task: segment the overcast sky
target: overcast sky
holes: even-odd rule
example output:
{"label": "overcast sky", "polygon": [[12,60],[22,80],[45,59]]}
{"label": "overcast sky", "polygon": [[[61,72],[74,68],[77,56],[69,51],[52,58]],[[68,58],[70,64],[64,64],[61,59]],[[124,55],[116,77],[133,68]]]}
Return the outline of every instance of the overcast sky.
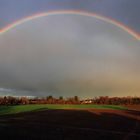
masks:
{"label": "overcast sky", "polygon": [[[7,32],[0,36],[0,44],[1,48],[0,55],[0,63],[1,67],[0,76],[0,84],[2,88],[5,87],[9,89],[26,90],[32,91],[31,95],[39,95],[45,92],[50,94],[68,96],[76,95],[80,96],[107,95],[128,95],[137,94],[140,90],[139,86],[140,78],[139,54],[140,50],[139,46],[140,42],[129,34],[118,27],[96,19],[96,18],[77,15],[55,15],[53,16],[45,17],[33,20],[25,23]],[[36,93],[33,91],[39,91]]]}
{"label": "overcast sky", "polygon": [[0,26],[1,28],[14,21],[33,14],[37,13],[46,12],[52,10],[69,10],[67,9],[81,10],[93,12],[109,17],[116,19],[118,21],[120,21],[126,25],[127,25],[136,31],[140,33],[140,20],[139,16],[140,10],[140,0],[0,0]]}
{"label": "overcast sky", "polygon": [[[139,95],[140,91],[139,82],[140,84],[140,66],[139,62],[140,58],[139,54],[140,52],[140,42],[125,31],[116,26],[92,17],[89,17],[77,15],[54,15],[52,16],[39,18],[25,23],[1,35],[0,36],[0,95],[22,95],[45,96],[49,95],[60,96],[70,96],[77,95],[81,97],[89,97],[105,95],[114,96],[120,96]],[[1,0],[0,26],[2,28],[16,20],[42,11],[69,9],[78,9],[95,12],[115,19],[122,22],[133,29],[138,32],[140,31],[137,5],[140,4],[137,0],[132,1],[128,0],[103,0],[87,0],[86,2],[82,0],[77,1],[67,0],[60,2],[56,1],[42,0],[38,1],[34,0],[23,1],[13,0],[10,1],[6,0]]]}

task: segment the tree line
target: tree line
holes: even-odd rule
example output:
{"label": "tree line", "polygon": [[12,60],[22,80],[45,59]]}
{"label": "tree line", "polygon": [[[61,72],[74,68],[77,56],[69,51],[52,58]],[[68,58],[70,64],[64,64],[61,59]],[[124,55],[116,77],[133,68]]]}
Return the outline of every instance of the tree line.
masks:
{"label": "tree line", "polygon": [[104,105],[102,104],[111,105],[140,105],[140,97],[113,97],[103,96],[95,97],[91,99],[79,100],[81,99],[77,96],[66,98],[65,98],[61,96],[58,98],[56,98],[52,96],[42,97],[43,98],[36,97],[32,98],[24,97],[18,97],[6,96],[4,97],[0,97],[0,105],[18,105],[35,104],[93,104]]}

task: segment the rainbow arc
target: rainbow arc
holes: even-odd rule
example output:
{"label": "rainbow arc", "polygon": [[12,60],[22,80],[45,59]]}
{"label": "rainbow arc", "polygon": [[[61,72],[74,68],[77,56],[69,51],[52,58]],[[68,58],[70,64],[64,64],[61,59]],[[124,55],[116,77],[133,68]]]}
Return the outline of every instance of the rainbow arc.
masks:
{"label": "rainbow arc", "polygon": [[99,15],[94,13],[88,12],[77,10],[63,10],[59,11],[53,11],[42,13],[40,13],[27,17],[20,20],[16,21],[13,23],[0,30],[0,35],[1,35],[9,31],[9,30],[13,30],[11,29],[15,28],[21,24],[22,24],[31,20],[32,20],[43,17],[48,16],[58,15],[65,14],[70,14],[79,15],[91,17],[101,20],[114,25],[120,28],[135,38],[140,41],[140,34],[137,33],[130,28],[123,24],[115,20],[114,19]]}

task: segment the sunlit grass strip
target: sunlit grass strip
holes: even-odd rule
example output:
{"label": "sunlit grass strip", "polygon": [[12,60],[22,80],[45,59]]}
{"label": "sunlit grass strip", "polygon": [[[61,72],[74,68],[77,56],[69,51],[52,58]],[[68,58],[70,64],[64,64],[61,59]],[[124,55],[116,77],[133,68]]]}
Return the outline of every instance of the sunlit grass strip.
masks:
{"label": "sunlit grass strip", "polygon": [[43,105],[24,105],[8,106],[0,106],[0,115],[7,114],[12,114],[25,112],[36,111],[50,109],[106,109],[121,110],[127,110],[127,108],[122,106],[114,105],[58,105],[50,104],[47,104]]}

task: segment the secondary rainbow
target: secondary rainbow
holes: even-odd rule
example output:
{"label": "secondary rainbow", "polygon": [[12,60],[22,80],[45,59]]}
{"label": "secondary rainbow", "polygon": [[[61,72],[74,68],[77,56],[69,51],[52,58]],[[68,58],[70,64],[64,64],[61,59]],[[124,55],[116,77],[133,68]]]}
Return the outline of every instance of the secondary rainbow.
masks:
{"label": "secondary rainbow", "polygon": [[88,12],[77,10],[62,10],[60,11],[52,11],[48,12],[40,13],[24,18],[20,20],[16,21],[13,23],[0,30],[0,35],[1,35],[9,31],[9,30],[13,30],[11,29],[15,28],[21,24],[22,24],[31,20],[32,20],[46,16],[60,15],[63,14],[72,14],[86,16],[92,17],[106,22],[114,25],[120,28],[126,32],[128,33],[135,38],[140,41],[140,34],[137,33],[128,27],[121,23],[115,20],[114,19],[99,15],[94,13]]}

